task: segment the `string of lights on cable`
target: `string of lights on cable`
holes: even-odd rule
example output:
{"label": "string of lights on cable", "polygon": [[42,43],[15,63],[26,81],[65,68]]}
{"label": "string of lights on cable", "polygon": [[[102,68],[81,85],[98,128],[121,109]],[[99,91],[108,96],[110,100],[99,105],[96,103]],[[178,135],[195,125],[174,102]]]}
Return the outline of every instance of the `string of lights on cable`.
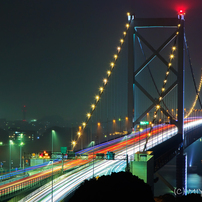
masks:
{"label": "string of lights on cable", "polygon": [[198,98],[199,98],[199,94],[201,90],[202,84],[202,74],[201,77],[198,89],[198,93],[196,94],[194,102],[190,110],[186,115],[184,118],[188,118],[193,111],[197,102]]}
{"label": "string of lights on cable", "polygon": [[86,121],[82,123],[82,126],[79,126],[79,129],[77,133],[77,139],[72,141],[71,145],[72,143],[73,149],[76,145],[78,140],[81,136],[83,131],[87,125],[96,109],[97,106],[100,100],[102,95],[103,95],[105,88],[107,85],[115,67],[116,63],[120,53],[126,37],[131,23],[133,19],[134,21],[134,16],[129,13],[127,13],[128,18],[128,22],[126,25],[126,29],[123,33],[123,35],[119,42],[119,44],[116,50],[116,52],[113,57],[113,61],[110,64],[109,70],[106,73],[106,78],[103,79],[103,83],[102,84],[99,88],[99,92],[98,93],[95,97],[95,101],[94,102],[91,106],[91,110],[85,115],[87,116]]}
{"label": "string of lights on cable", "polygon": [[[174,44],[171,49],[171,53],[169,57],[169,61],[167,65],[167,70],[165,74],[165,76],[161,90],[157,103],[157,105],[156,105],[153,117],[150,127],[150,129],[146,137],[146,143],[145,143],[143,151],[147,150],[146,149],[147,144],[150,136],[152,135],[152,131],[154,126],[154,123],[157,118],[157,113],[160,109],[161,108],[160,104],[163,99],[163,98],[165,94],[165,89],[167,82],[168,77],[170,72],[170,68],[172,67],[172,61],[175,57],[174,52],[175,54],[176,48],[176,38],[175,39]],[[179,27],[182,25],[178,24],[178,28],[176,32],[176,36],[179,34]]]}

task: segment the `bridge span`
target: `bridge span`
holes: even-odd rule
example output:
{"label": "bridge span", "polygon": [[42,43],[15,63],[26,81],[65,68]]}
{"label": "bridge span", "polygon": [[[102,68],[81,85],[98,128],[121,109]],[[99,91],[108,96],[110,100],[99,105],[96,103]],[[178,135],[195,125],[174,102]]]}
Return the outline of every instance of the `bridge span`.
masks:
{"label": "bridge span", "polygon": [[[131,134],[106,142],[78,151],[76,155],[83,154],[88,154],[88,160],[83,160],[79,159],[66,161],[65,174],[58,177],[37,189],[20,200],[23,201],[50,201],[53,196],[54,201],[59,201],[64,198],[69,196],[84,180],[99,176],[111,174],[111,172],[117,172],[126,170],[126,162],[133,160],[135,152],[143,151],[147,133],[146,129],[141,132],[132,132]],[[180,136],[178,134],[177,127],[173,125],[163,124],[155,126],[153,133],[148,142],[148,150],[154,151],[154,172],[158,171],[162,167],[175,156],[176,156],[181,143]],[[0,186],[0,201],[15,197],[20,197],[21,193],[25,192],[30,189],[30,186],[33,182],[33,189],[35,184],[33,175],[32,177],[23,179],[8,185]],[[185,121],[184,128],[187,141],[186,147],[196,140],[201,137],[202,119],[190,118]],[[115,152],[115,160],[108,160],[104,159],[102,160],[96,159],[96,153],[102,153],[106,154],[108,151]],[[57,164],[52,169],[51,164],[47,171],[50,175],[61,170],[61,165]],[[69,169],[71,165],[73,169]],[[46,174],[42,172],[41,175]]]}

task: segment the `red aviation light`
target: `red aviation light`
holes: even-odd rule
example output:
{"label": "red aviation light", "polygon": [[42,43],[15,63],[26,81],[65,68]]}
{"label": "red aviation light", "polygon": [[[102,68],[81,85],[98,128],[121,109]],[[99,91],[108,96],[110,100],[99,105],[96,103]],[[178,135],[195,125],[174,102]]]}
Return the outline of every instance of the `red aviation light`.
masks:
{"label": "red aviation light", "polygon": [[180,16],[185,15],[185,11],[182,9],[180,9],[178,13],[178,15],[182,15]]}

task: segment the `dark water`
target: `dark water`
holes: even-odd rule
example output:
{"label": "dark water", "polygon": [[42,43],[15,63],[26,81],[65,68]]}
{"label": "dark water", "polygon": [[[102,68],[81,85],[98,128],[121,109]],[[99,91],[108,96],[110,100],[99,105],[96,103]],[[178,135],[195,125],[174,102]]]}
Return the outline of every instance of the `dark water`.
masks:
{"label": "dark water", "polygon": [[[202,138],[201,138],[188,147],[185,151],[187,154],[187,190],[191,192],[191,191],[196,193],[198,190],[199,194],[201,189],[202,191]],[[176,186],[176,168],[175,161],[176,163],[176,158],[175,158],[171,161],[158,172],[174,187]],[[166,193],[174,193],[160,180],[158,180],[158,182],[154,184],[154,195],[157,196],[162,195]]]}

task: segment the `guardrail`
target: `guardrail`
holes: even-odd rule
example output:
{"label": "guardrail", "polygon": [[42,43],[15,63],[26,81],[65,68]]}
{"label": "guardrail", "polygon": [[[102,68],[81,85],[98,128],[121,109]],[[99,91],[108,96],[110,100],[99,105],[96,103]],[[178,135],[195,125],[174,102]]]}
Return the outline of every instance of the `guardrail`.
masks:
{"label": "guardrail", "polygon": [[[24,182],[14,185],[11,186],[7,188],[1,189],[0,190],[0,201],[6,196],[12,195],[15,194],[20,191],[27,189],[29,189],[37,185],[41,185],[40,186],[43,184],[42,181],[52,176],[52,172],[47,174],[39,177],[34,178]],[[60,169],[59,171],[55,171],[53,174],[54,175],[59,174],[57,173],[61,173]]]}

